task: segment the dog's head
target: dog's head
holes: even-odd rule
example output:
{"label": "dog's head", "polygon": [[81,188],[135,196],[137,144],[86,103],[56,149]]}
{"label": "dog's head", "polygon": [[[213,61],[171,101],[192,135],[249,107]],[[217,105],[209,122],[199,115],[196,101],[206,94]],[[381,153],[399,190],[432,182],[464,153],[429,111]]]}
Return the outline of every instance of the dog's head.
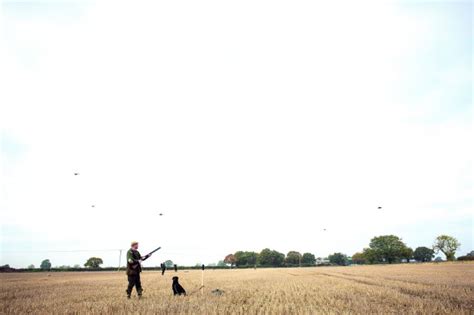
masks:
{"label": "dog's head", "polygon": [[172,278],[173,282],[178,282],[179,277],[175,276],[173,277]]}

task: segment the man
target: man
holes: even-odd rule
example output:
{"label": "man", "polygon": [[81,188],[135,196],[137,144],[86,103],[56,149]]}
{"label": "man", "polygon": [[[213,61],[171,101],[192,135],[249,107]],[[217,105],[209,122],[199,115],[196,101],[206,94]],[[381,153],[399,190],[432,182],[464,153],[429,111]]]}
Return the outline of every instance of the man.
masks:
{"label": "man", "polygon": [[161,263],[160,267],[161,267],[162,276],[163,276],[166,270],[166,266],[165,263]]}
{"label": "man", "polygon": [[126,271],[128,278],[128,287],[126,292],[129,299],[134,286],[135,286],[139,299],[142,295],[143,290],[141,285],[140,274],[142,270],[141,266],[141,262],[149,257],[148,255],[142,257],[138,251],[139,242],[133,241],[130,248],[127,253],[127,271]]}

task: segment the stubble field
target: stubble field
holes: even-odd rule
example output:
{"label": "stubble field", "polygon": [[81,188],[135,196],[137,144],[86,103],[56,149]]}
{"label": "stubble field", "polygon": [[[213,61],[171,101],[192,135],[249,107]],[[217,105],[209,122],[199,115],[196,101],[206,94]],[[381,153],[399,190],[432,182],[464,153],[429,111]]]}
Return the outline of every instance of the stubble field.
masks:
{"label": "stubble field", "polygon": [[[423,264],[376,266],[300,268],[285,269],[205,270],[205,287],[203,293],[198,289],[201,285],[201,271],[180,271],[176,274],[170,270],[163,276],[158,272],[142,272],[144,295],[139,301],[134,291],[131,301],[125,298],[126,277],[124,272],[38,273],[0,274],[0,314],[35,314],[68,313],[99,314],[111,313],[208,314],[258,314],[375,313],[472,314],[474,309],[474,263],[442,263],[438,264]],[[191,294],[186,297],[172,297],[171,276],[179,275],[181,284]],[[221,296],[211,293],[217,288],[225,292]]]}

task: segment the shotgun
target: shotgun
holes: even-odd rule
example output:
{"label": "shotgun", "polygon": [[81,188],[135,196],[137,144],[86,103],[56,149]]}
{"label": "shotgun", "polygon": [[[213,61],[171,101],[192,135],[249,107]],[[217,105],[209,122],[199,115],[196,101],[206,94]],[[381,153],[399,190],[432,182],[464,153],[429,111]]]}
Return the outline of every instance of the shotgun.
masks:
{"label": "shotgun", "polygon": [[[141,257],[140,256],[141,261],[145,261],[147,259],[154,253],[160,249],[162,248],[160,247],[157,248],[146,255]],[[137,267],[141,265],[141,263],[140,261],[136,261],[138,262],[132,264],[127,262],[132,269],[136,269]]]}

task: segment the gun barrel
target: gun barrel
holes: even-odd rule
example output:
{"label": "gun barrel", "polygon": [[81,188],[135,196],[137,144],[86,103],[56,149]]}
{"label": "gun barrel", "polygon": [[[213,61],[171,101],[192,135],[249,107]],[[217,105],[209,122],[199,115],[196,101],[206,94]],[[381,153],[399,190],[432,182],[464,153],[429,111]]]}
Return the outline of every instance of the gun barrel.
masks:
{"label": "gun barrel", "polygon": [[162,248],[160,247],[157,248],[148,254],[150,255],[159,250],[160,249]]}
{"label": "gun barrel", "polygon": [[162,248],[160,247],[157,248],[149,253],[148,253],[146,258],[142,260],[145,260],[151,256],[152,254]]}

